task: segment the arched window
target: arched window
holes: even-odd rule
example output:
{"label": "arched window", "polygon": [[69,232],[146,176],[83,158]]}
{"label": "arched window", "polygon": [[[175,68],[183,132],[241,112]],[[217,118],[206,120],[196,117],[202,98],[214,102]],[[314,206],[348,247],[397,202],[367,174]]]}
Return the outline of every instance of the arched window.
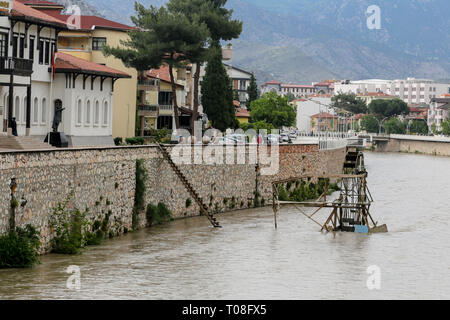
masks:
{"label": "arched window", "polygon": [[16,97],[15,100],[14,112],[13,116],[16,118],[16,122],[19,123],[20,121],[20,99],[17,95]]}
{"label": "arched window", "polygon": [[39,110],[38,99],[37,97],[34,98],[33,111],[33,123],[38,123]]}
{"label": "arched window", "polygon": [[47,117],[46,102],[46,98],[43,98],[42,100],[41,117],[41,123],[45,123],[47,121]]}
{"label": "arched window", "polygon": [[95,104],[94,115],[94,125],[98,125],[99,123],[100,109],[99,111],[100,106],[99,108],[99,103],[97,100]]}
{"label": "arched window", "polygon": [[81,99],[79,99],[77,105],[77,124],[81,124],[82,122],[82,103]]}
{"label": "arched window", "polygon": [[108,123],[108,105],[107,101],[104,102],[103,111],[103,125],[107,125]]}
{"label": "arched window", "polygon": [[89,99],[86,104],[86,108],[85,123],[86,125],[90,125],[91,121],[91,105]]}
{"label": "arched window", "polygon": [[24,101],[23,106],[23,113],[22,118],[24,123],[26,123],[27,111],[27,97],[25,97],[23,101]]}

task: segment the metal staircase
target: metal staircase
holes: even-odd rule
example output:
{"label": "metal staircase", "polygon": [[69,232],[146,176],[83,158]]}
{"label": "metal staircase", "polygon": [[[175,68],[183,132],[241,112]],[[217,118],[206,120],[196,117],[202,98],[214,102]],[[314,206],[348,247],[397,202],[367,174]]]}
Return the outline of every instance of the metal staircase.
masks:
{"label": "metal staircase", "polygon": [[163,145],[157,143],[159,149],[173,170],[177,175],[185,187],[189,192],[194,200],[196,201],[204,215],[206,216],[211,223],[213,227],[217,228],[221,227],[217,221],[213,214],[208,211],[208,207],[204,204],[202,200],[183,174],[173,161],[171,158],[169,153]]}

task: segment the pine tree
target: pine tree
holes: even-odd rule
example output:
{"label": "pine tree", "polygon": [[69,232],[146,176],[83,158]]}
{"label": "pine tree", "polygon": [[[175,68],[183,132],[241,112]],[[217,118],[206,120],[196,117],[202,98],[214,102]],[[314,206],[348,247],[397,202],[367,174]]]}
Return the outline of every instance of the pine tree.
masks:
{"label": "pine tree", "polygon": [[[224,9],[227,0],[169,0],[167,7],[172,12],[185,15],[191,21],[197,21],[200,23],[205,23],[208,29],[210,36],[210,49],[215,41],[237,39],[242,31],[242,22],[238,20],[233,20],[232,17],[233,10]],[[200,52],[196,57],[191,60],[196,66],[196,70],[194,74],[194,87],[193,94],[194,94],[192,123],[191,124],[192,128],[198,117],[198,109],[199,103],[198,94],[199,90],[200,70],[202,63],[208,60],[208,52]]]}
{"label": "pine tree", "polygon": [[258,88],[256,82],[256,80],[253,73],[252,73],[250,81],[250,83],[247,89],[248,97],[246,104],[248,110],[250,110],[251,104],[251,102],[257,100],[258,98]]}
{"label": "pine tree", "polygon": [[208,62],[205,75],[201,84],[202,104],[205,112],[211,121],[214,128],[224,131],[229,128],[236,128],[238,125],[235,115],[235,108],[233,104],[233,92],[230,78],[228,77],[227,72],[222,62],[222,54],[220,44],[217,40],[211,49],[211,56]]}
{"label": "pine tree", "polygon": [[137,29],[129,32],[129,39],[121,42],[123,46],[114,48],[107,46],[104,49],[105,55],[112,55],[122,60],[126,66],[132,67],[139,71],[143,71],[168,65],[172,86],[172,97],[176,130],[179,128],[178,107],[176,93],[176,85],[173,73],[173,68],[186,65],[189,62],[194,61],[205,52],[205,46],[210,35],[206,24],[195,18],[190,19],[184,14],[175,12],[171,12],[165,7],[158,8],[151,5],[148,9],[136,2],[135,5],[136,16],[131,17],[132,22],[136,25]]}

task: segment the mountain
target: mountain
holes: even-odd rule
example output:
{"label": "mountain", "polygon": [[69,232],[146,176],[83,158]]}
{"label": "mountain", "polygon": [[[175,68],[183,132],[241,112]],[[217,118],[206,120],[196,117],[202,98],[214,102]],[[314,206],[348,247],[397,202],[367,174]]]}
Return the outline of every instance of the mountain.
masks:
{"label": "mountain", "polygon": [[[280,0],[229,0],[227,6],[234,9],[234,17],[241,19],[244,23],[244,31],[240,38],[232,42],[234,50],[232,64],[238,67],[254,72],[259,82],[275,79],[287,82],[304,83],[332,78],[346,79],[423,77],[434,79],[450,79],[450,20],[447,16],[450,9],[450,1],[446,0]],[[131,23],[129,18],[134,12],[134,0],[77,0],[90,4],[106,17],[118,22]],[[381,30],[368,30],[366,23],[368,17],[367,8],[375,3],[379,6],[381,15]],[[167,1],[161,0],[140,0],[143,4],[160,6]]]}

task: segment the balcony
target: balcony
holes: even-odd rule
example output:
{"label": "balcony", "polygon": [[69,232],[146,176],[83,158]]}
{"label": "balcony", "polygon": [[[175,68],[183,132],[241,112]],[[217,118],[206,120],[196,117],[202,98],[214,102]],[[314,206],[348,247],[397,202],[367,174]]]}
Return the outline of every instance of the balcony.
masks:
{"label": "balcony", "polygon": [[11,57],[0,57],[0,73],[3,74],[9,74],[26,75],[30,75],[33,71],[33,61],[31,60],[19,58]]}
{"label": "balcony", "polygon": [[138,116],[151,117],[158,117],[159,113],[159,106],[157,105],[150,105],[142,104],[138,106]]}
{"label": "balcony", "polygon": [[138,91],[159,91],[160,82],[159,79],[138,79]]}
{"label": "balcony", "polygon": [[173,115],[173,106],[171,105],[160,105],[159,108],[159,115],[166,115],[170,116]]}

